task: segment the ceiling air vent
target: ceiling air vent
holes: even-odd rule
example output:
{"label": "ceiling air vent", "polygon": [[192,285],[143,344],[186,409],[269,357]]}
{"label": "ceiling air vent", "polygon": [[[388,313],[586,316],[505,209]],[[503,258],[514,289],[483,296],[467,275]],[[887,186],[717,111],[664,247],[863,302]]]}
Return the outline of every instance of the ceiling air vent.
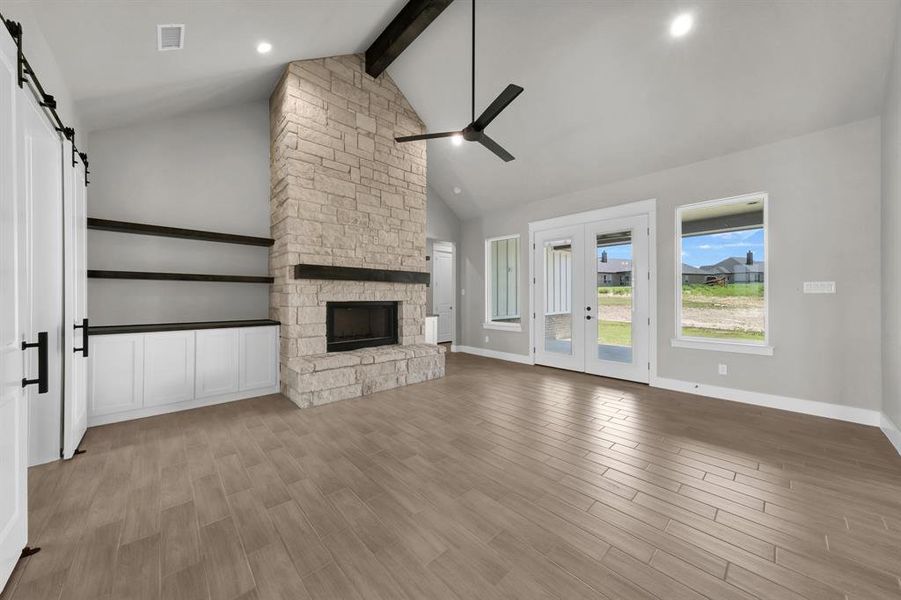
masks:
{"label": "ceiling air vent", "polygon": [[184,24],[170,24],[168,25],[158,25],[158,50],[161,51],[182,49],[184,42]]}

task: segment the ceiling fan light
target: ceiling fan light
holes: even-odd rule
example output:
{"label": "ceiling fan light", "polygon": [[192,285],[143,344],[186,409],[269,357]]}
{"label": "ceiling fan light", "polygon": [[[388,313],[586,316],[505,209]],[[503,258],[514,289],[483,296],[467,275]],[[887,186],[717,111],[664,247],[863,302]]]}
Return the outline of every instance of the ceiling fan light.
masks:
{"label": "ceiling fan light", "polygon": [[460,134],[454,134],[451,138],[452,143],[456,146],[458,146],[462,144],[464,140],[463,136]]}

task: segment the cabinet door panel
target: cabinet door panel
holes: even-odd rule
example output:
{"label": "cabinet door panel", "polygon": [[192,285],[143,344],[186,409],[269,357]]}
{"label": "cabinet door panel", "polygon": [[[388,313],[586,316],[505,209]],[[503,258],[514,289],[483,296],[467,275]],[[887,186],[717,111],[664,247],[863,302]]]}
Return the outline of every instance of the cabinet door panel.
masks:
{"label": "cabinet door panel", "polygon": [[270,388],[278,384],[278,327],[254,327],[241,330],[241,356],[240,387],[241,391],[255,389]]}
{"label": "cabinet door panel", "polygon": [[239,337],[237,329],[221,329],[196,331],[196,397],[200,398],[237,392],[239,388]]}
{"label": "cabinet door panel", "polygon": [[89,416],[96,416],[136,409],[142,407],[143,375],[143,335],[111,335],[109,336],[92,336],[90,357]]}
{"label": "cabinet door panel", "polygon": [[146,334],[144,345],[144,406],[155,406],[191,400],[194,398],[194,331],[177,331],[171,332]]}

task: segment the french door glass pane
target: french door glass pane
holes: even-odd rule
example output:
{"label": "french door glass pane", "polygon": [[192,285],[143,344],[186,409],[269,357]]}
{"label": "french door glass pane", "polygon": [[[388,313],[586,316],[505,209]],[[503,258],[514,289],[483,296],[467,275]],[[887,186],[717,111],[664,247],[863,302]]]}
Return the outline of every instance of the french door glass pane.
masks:
{"label": "french door glass pane", "polygon": [[632,363],[633,277],[632,231],[623,231],[596,235],[597,295],[598,299],[597,330],[597,357],[602,360]]}
{"label": "french door glass pane", "polygon": [[573,316],[572,312],[573,262],[572,239],[545,242],[544,247],[544,324],[544,349],[548,352],[573,355],[572,339]]}

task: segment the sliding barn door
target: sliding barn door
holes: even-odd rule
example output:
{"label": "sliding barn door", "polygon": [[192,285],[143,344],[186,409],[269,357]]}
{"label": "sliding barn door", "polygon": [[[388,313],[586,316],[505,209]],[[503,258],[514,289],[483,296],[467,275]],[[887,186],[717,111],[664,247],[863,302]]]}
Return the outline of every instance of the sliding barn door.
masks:
{"label": "sliding barn door", "polygon": [[15,181],[18,131],[16,124],[17,75],[16,66],[16,49],[5,32],[0,38],[0,591],[4,587],[27,541],[27,412],[26,398],[21,382],[24,373],[22,342],[27,333],[21,329],[22,296],[25,286],[24,254],[18,227],[19,219]]}
{"label": "sliding barn door", "polygon": [[27,387],[29,419],[29,467],[59,459],[61,454],[62,370],[63,330],[63,253],[62,174],[63,148],[60,134],[29,91],[17,89],[18,135],[16,152],[18,164],[17,192],[20,214],[18,233],[25,236],[25,257],[27,273],[26,298],[23,308],[25,335],[32,342],[37,340],[41,332],[46,333],[47,345],[46,355],[33,349],[25,354],[26,370],[33,374],[38,373],[42,354],[45,358],[46,392],[41,392],[36,385]]}
{"label": "sliding barn door", "polygon": [[90,347],[87,328],[86,257],[86,236],[87,232],[85,172],[82,163],[71,159],[72,146],[70,142],[65,143],[64,187],[65,305],[63,336],[64,388],[63,404],[63,459],[72,458],[87,428],[87,362]]}

